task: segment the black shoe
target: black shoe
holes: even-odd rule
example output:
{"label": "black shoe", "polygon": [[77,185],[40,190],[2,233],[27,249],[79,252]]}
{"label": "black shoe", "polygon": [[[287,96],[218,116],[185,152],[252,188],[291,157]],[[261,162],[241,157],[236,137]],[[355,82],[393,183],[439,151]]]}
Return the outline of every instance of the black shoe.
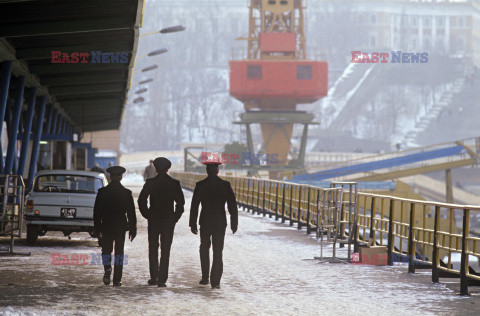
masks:
{"label": "black shoe", "polygon": [[149,279],[148,281],[148,285],[158,285],[158,281],[155,279]]}
{"label": "black shoe", "polygon": [[103,278],[103,282],[105,285],[109,285],[110,283],[111,269],[107,270],[105,270],[104,276]]}
{"label": "black shoe", "polygon": [[212,285],[212,289],[220,289],[220,285]]}
{"label": "black shoe", "polygon": [[167,287],[166,283],[158,283],[158,287]]}
{"label": "black shoe", "polygon": [[122,286],[122,282],[115,282],[114,281],[113,286],[118,287]]}
{"label": "black shoe", "polygon": [[208,285],[209,284],[209,280],[207,279],[201,279],[199,283],[199,284],[204,285]]}

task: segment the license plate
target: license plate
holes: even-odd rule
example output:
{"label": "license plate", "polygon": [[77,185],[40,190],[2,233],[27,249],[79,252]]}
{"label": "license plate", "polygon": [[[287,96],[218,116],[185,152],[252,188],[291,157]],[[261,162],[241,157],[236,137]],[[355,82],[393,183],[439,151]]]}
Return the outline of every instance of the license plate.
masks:
{"label": "license plate", "polygon": [[76,216],[76,209],[74,208],[62,208],[61,211],[61,216],[67,218],[75,218]]}

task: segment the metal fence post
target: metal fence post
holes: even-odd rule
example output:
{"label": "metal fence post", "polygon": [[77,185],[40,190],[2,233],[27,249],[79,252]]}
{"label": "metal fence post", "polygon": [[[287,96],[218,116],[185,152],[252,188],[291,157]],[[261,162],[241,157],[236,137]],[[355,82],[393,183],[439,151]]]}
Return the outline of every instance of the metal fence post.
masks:
{"label": "metal fence post", "polygon": [[437,245],[437,236],[439,221],[440,211],[440,207],[436,205],[435,209],[434,220],[434,233],[433,240],[432,261],[432,282],[434,283],[438,283],[439,281],[439,272],[438,267],[439,261],[439,257]]}
{"label": "metal fence post", "polygon": [[292,184],[291,188],[290,199],[290,205],[289,218],[289,222],[290,220],[289,226],[293,226],[293,219],[292,215],[293,209],[293,190],[294,186]]}
{"label": "metal fence post", "polygon": [[415,221],[414,222],[415,216],[415,208],[414,203],[411,203],[410,212],[409,228],[408,243],[408,258],[409,262],[408,271],[410,273],[415,273],[415,249],[413,244],[414,232],[413,228]]}
{"label": "metal fence post", "polygon": [[462,247],[461,257],[460,278],[460,295],[469,295],[468,288],[467,270],[468,264],[468,260],[466,252],[467,250],[467,244],[466,239],[469,232],[469,209],[463,209],[463,216]]}
{"label": "metal fence post", "polygon": [[258,180],[257,183],[257,198],[256,213],[260,214],[260,189],[261,183],[260,181],[262,180]]}
{"label": "metal fence post", "polygon": [[307,218],[306,222],[307,228],[307,234],[310,234],[311,232],[310,215],[311,214],[310,209],[310,205],[311,201],[310,198],[311,192],[311,188],[309,185],[307,196],[308,194],[307,203]]}
{"label": "metal fence post", "polygon": [[390,201],[389,218],[389,220],[388,225],[389,223],[388,240],[388,244],[387,248],[388,256],[388,265],[392,266],[393,264],[393,255],[392,257],[394,244],[393,243],[393,220],[394,220],[393,216],[393,212],[394,202],[392,198]]}
{"label": "metal fence post", "polygon": [[302,198],[302,186],[300,186],[299,189],[298,203],[297,218],[297,228],[299,231],[302,227],[301,218],[302,208],[301,210]]}
{"label": "metal fence post", "polygon": [[[370,227],[369,238],[370,240],[375,238],[374,226],[375,210],[375,199],[372,195],[371,208]],[[374,239],[374,244],[375,246],[376,242]],[[366,200],[365,203],[366,204]],[[366,205],[364,206],[366,207]]]}
{"label": "metal fence post", "polygon": [[[266,180],[264,180],[263,183],[263,217],[267,216],[266,215],[265,201],[266,193]],[[270,198],[270,193],[269,196]]]}
{"label": "metal fence post", "polygon": [[282,205],[282,209],[281,213],[282,211],[281,222],[284,223],[285,223],[285,202],[286,188],[286,184],[283,184],[283,188]]}
{"label": "metal fence post", "polygon": [[275,182],[276,191],[275,204],[275,209],[274,207],[275,213],[275,220],[278,220],[278,199],[279,183],[277,182]]}
{"label": "metal fence post", "polygon": [[246,201],[246,208],[247,214],[250,210],[250,179],[247,179],[247,184]]}

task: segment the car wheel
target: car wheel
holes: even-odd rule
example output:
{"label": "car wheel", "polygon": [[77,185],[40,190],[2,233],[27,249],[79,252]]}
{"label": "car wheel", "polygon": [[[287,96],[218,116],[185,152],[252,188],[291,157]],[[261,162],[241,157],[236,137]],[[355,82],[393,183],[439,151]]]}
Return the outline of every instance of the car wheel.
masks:
{"label": "car wheel", "polygon": [[39,233],[38,228],[32,225],[27,225],[27,244],[30,245],[34,245],[36,242],[38,238]]}

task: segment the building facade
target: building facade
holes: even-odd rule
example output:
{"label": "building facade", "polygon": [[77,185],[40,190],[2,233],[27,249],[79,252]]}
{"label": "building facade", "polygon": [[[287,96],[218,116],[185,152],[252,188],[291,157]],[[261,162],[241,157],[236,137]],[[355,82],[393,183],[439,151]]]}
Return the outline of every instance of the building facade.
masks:
{"label": "building facade", "polygon": [[480,63],[479,57],[480,51],[480,0],[398,0],[360,0],[354,1],[348,0],[336,1],[321,1],[315,2],[315,10],[326,11],[333,13],[344,10],[351,12],[356,24],[361,28],[363,33],[362,40],[363,46],[354,48],[370,51],[386,50],[421,51],[429,52],[429,55],[445,55],[462,57],[479,67]]}

